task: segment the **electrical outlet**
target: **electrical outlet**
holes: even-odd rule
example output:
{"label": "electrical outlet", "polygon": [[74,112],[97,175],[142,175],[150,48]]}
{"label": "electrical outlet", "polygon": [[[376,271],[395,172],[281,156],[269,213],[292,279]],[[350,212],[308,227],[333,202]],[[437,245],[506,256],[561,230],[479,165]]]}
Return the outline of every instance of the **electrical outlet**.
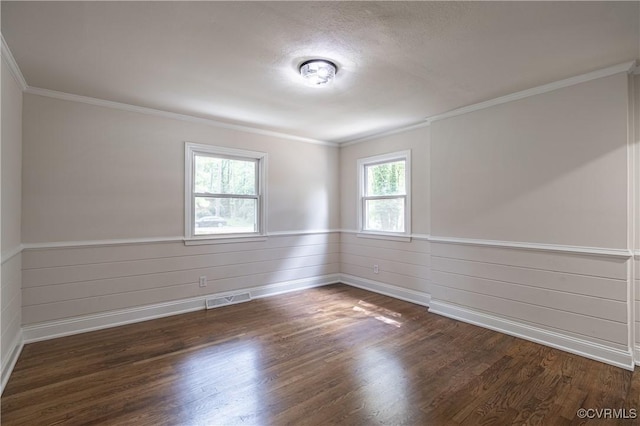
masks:
{"label": "electrical outlet", "polygon": [[207,285],[207,277],[205,276],[201,276],[199,279],[199,287],[206,287]]}
{"label": "electrical outlet", "polygon": [[373,272],[376,274],[380,273],[379,272],[379,268],[378,264],[374,264],[373,268]]}

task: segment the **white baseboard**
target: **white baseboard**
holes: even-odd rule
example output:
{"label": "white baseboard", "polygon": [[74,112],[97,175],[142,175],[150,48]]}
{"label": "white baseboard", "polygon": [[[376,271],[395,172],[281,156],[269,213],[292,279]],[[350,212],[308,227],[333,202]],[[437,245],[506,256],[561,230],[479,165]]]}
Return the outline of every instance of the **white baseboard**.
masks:
{"label": "white baseboard", "polygon": [[229,292],[210,294],[193,298],[179,300],[150,305],[52,321],[24,326],[23,331],[24,343],[30,343],[123,325],[175,315],[205,309],[205,299],[212,297],[221,297],[240,292],[249,291],[254,299],[262,298],[295,291],[342,282],[349,285],[428,307],[430,298],[428,294],[379,282],[344,274],[332,274],[284,282]]}
{"label": "white baseboard", "polygon": [[253,298],[261,298],[304,289],[336,283],[340,281],[340,274],[328,275],[284,282],[246,289],[239,289],[235,291],[205,295],[197,297],[127,309],[119,310],[30,325],[23,327],[24,343],[30,343],[128,324],[205,309],[205,299],[212,297],[220,297],[240,292],[249,291]]}
{"label": "white baseboard", "polygon": [[285,293],[333,284],[339,283],[341,277],[338,273],[334,274],[295,280],[247,289],[250,291],[252,298],[256,299],[273,296]]}
{"label": "white baseboard", "polygon": [[229,292],[205,295],[193,298],[54,321],[24,326],[20,334],[13,340],[11,356],[2,364],[2,391],[7,382],[24,344],[102,329],[205,309],[205,299],[214,296],[223,296],[243,291],[250,291],[253,298],[261,298],[341,282],[348,285],[428,307],[431,312],[552,347],[629,370],[634,370],[634,361],[640,365],[640,346],[635,346],[635,353],[612,348],[549,331],[436,300],[431,300],[430,294],[346,274],[333,274],[284,282]]}
{"label": "white baseboard", "polygon": [[465,322],[545,345],[571,353],[629,370],[634,371],[634,357],[631,351],[625,351],[574,338],[503,318],[498,317],[481,312],[436,300],[432,300],[428,311],[434,313]]}
{"label": "white baseboard", "polygon": [[3,360],[1,372],[0,395],[2,394],[14,368],[21,352],[24,346],[23,333],[21,329],[10,344],[10,353],[9,357],[5,360]]}
{"label": "white baseboard", "polygon": [[400,287],[380,282],[345,274],[341,274],[341,282],[348,285],[388,296],[413,303],[428,307],[430,303],[430,294]]}

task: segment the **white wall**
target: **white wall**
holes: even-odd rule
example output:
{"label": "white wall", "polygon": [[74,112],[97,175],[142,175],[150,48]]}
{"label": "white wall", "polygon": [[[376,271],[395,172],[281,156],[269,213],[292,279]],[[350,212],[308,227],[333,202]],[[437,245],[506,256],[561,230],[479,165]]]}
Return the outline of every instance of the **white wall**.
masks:
{"label": "white wall", "polygon": [[432,235],[440,236],[614,248],[626,248],[627,234],[627,74],[614,75],[432,123]]}
{"label": "white wall", "polygon": [[429,201],[429,127],[423,127],[412,130],[354,144],[343,146],[340,150],[340,196],[341,228],[349,230],[357,230],[357,160],[361,158],[405,150],[411,150],[412,162],[412,232],[418,234],[428,234],[430,217]]}
{"label": "white wall", "polygon": [[[435,122],[431,127],[432,234],[446,241],[432,244],[432,311],[500,329],[629,367],[631,360],[629,287],[633,284],[628,273],[629,189],[632,183],[628,174],[628,75],[621,73]],[[590,253],[590,248],[614,249],[607,255]],[[513,242],[528,245],[528,249],[509,247]],[[464,244],[455,243],[451,238],[465,239]],[[538,243],[548,250],[532,249]]]}
{"label": "white wall", "polygon": [[[620,73],[432,122],[431,126],[341,148],[341,226],[350,231],[356,228],[356,159],[402,149],[413,149],[413,233],[430,235],[427,241],[416,239],[409,243],[361,239],[349,232],[343,233],[341,247],[342,271],[353,282],[373,289],[379,281],[401,288],[428,293],[430,311],[477,324],[630,368],[633,334],[632,301],[629,296],[633,280],[629,273],[628,241],[632,178],[628,173],[628,110],[629,102],[627,73]],[[373,274],[373,263],[380,263],[380,274]],[[593,255],[591,248],[605,249]],[[640,327],[640,314],[636,313],[636,324]],[[635,303],[640,310],[640,295]]]}
{"label": "white wall", "polygon": [[22,305],[21,284],[21,256],[19,252],[21,241],[21,180],[22,166],[21,155],[22,127],[22,109],[23,95],[20,87],[14,79],[3,55],[1,75],[1,91],[2,95],[1,116],[1,213],[0,217],[1,227],[1,237],[2,265],[0,274],[1,280],[0,356],[2,368],[2,388],[6,382],[15,361],[16,352],[20,345]]}
{"label": "white wall", "polygon": [[267,152],[269,156],[268,173],[268,232],[337,228],[338,223],[337,148],[304,143],[238,131],[28,94],[25,98],[23,232],[23,241],[27,243],[180,236],[184,233],[184,141]]}
{"label": "white wall", "polygon": [[[23,193],[23,240],[28,246],[23,255],[23,322],[28,339],[44,337],[50,328],[35,325],[61,320],[69,321],[69,328],[55,333],[76,331],[95,323],[96,315],[110,316],[113,312],[201,297],[208,294],[271,286],[271,292],[279,291],[284,284],[312,285],[337,279],[339,268],[339,235],[329,231],[338,227],[338,148],[305,143],[268,136],[28,94],[24,98]],[[268,152],[267,232],[278,233],[261,242],[186,246],[172,238],[184,235],[184,141]],[[119,239],[132,239],[166,239],[166,241],[124,244]],[[200,275],[206,275],[210,284],[205,288],[197,287]],[[96,240],[106,243],[85,247]],[[313,235],[303,235],[310,231],[319,231]],[[61,247],[49,248],[52,242]]]}
{"label": "white wall", "polygon": [[[377,291],[381,291],[419,303],[428,303],[429,293],[430,243],[424,239],[429,232],[430,213],[429,200],[429,128],[424,127],[401,133],[342,147],[340,151],[341,217],[343,232],[341,239],[341,268],[344,282]],[[418,235],[409,242],[402,242],[358,237],[355,233],[357,226],[357,159],[402,150],[411,150],[412,220],[412,233]],[[379,265],[379,273],[373,273],[373,264]]]}

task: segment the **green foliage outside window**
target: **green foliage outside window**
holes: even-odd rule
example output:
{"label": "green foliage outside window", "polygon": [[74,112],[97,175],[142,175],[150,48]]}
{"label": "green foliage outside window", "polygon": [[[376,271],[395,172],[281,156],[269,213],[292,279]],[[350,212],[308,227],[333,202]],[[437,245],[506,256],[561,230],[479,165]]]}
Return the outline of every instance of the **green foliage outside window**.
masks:
{"label": "green foliage outside window", "polygon": [[[252,233],[256,224],[257,212],[257,199],[226,197],[216,197],[216,195],[257,195],[256,179],[257,167],[257,161],[245,160],[198,155],[195,160],[194,191],[197,194],[195,198],[195,220],[208,216],[224,217],[226,226],[234,227],[251,228]],[[207,195],[206,197],[197,195]]]}
{"label": "green foliage outside window", "polygon": [[[405,160],[366,166],[366,192],[365,196],[383,196],[406,195],[405,178]],[[392,232],[404,232],[404,203],[402,199],[394,198],[396,199],[387,199],[367,200],[365,203],[366,215],[365,229]]]}
{"label": "green foliage outside window", "polygon": [[375,165],[367,166],[367,187],[366,196],[372,196],[395,195],[405,195],[405,161],[396,161],[394,162],[386,163]]}

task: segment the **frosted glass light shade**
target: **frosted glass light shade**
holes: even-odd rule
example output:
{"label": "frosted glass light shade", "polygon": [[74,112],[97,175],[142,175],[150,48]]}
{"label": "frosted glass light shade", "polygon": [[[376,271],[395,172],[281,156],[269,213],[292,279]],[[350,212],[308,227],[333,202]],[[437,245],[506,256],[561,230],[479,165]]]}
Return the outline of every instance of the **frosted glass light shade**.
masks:
{"label": "frosted glass light shade", "polygon": [[314,86],[324,86],[331,83],[335,76],[337,69],[336,65],[330,61],[313,59],[315,60],[304,61],[300,66],[300,72],[307,85]]}

